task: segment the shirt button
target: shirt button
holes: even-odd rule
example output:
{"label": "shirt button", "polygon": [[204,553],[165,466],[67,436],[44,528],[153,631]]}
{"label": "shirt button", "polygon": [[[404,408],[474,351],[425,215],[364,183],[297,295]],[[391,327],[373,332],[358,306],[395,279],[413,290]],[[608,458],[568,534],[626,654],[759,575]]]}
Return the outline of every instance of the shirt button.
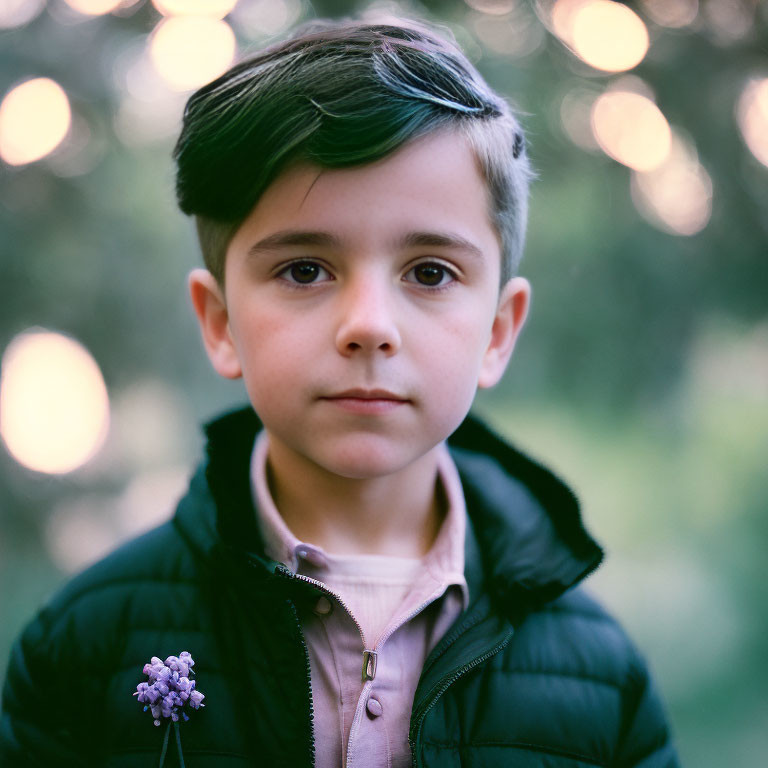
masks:
{"label": "shirt button", "polygon": [[296,549],[296,555],[297,557],[305,560],[312,565],[319,568],[323,568],[327,565],[327,561],[323,554],[317,550],[304,548],[303,546]]}
{"label": "shirt button", "polygon": [[383,713],[383,709],[381,704],[378,699],[371,696],[368,700],[366,706],[368,714],[373,718],[379,717]]}
{"label": "shirt button", "polygon": [[318,600],[315,606],[314,611],[317,615],[327,615],[331,613],[332,609],[332,605],[326,596],[321,596]]}

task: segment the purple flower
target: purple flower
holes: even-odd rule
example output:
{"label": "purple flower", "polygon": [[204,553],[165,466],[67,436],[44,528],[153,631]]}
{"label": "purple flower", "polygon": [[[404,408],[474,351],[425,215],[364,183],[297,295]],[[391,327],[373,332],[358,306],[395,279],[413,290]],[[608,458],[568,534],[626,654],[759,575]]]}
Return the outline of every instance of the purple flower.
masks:
{"label": "purple flower", "polygon": [[190,693],[189,700],[190,706],[195,709],[197,709],[201,706],[203,706],[202,701],[205,697],[203,694],[196,690],[194,690]]}
{"label": "purple flower", "polygon": [[190,664],[191,656],[186,652],[182,652],[181,656],[170,656],[166,659],[165,663],[167,667],[180,676],[188,677],[189,675],[191,665]]}
{"label": "purple flower", "polygon": [[169,718],[171,714],[174,709],[175,703],[173,696],[169,695],[162,698],[161,710],[163,717]]}
{"label": "purple flower", "polygon": [[202,702],[205,697],[202,693],[196,690],[196,681],[188,678],[193,673],[194,660],[188,652],[184,651],[177,656],[168,656],[164,663],[159,657],[153,656],[148,664],[144,664],[143,671],[150,681],[139,683],[134,694],[140,702],[145,704],[144,710],[150,710],[156,726],[160,726],[162,718],[169,719],[173,722],[178,722],[181,716],[186,722],[189,718],[184,710],[188,704],[189,708],[198,709],[205,706]]}
{"label": "purple flower", "polygon": [[158,671],[156,676],[157,680],[166,681],[171,679],[172,674],[171,670],[167,667],[164,666]]}
{"label": "purple flower", "polygon": [[141,682],[137,687],[136,691],[133,695],[138,697],[138,701],[143,703],[149,701],[149,698],[147,694],[147,691],[149,687],[146,682]]}

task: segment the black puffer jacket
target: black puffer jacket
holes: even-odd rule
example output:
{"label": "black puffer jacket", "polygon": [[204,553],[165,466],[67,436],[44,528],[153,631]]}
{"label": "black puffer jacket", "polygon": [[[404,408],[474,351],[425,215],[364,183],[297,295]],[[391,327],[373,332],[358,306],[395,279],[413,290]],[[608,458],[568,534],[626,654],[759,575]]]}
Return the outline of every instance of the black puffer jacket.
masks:
{"label": "black puffer jacket", "polygon": [[[301,617],[318,598],[312,586],[292,578],[285,568],[263,557],[249,487],[249,457],[259,424],[251,409],[243,409],[208,425],[208,460],[195,475],[172,520],[130,543],[71,581],[32,622],[13,648],[3,695],[0,748],[1,766],[157,766],[165,727],[156,728],[132,694],[150,657],[190,652],[196,661],[197,682],[207,705],[178,727],[186,768],[254,766],[311,766],[314,752],[308,657],[301,630]],[[638,768],[672,768],[677,762],[663,712],[642,659],[614,620],[576,585],[599,564],[603,553],[583,529],[574,497],[560,481],[501,441],[478,422],[469,418],[448,441],[464,485],[469,518],[465,556],[471,604],[428,657],[415,695],[410,734],[416,766],[502,766],[531,767],[634,766]],[[177,753],[173,736],[165,765],[175,764]]]}

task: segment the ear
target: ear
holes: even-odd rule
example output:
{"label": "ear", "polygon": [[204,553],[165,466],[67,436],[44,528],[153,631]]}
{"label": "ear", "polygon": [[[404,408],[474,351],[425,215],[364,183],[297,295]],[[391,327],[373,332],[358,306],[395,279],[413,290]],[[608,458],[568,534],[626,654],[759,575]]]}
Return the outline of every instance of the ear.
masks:
{"label": "ear", "polygon": [[195,269],[189,274],[188,283],[192,304],[200,326],[204,346],[214,369],[223,377],[233,379],[238,378],[243,375],[236,349],[230,332],[228,312],[223,292],[213,275],[206,269]]}
{"label": "ear", "polygon": [[515,277],[508,281],[502,290],[492,327],[490,341],[483,358],[477,384],[481,388],[493,387],[500,380],[506,368],[513,351],[515,343],[527,316],[531,295],[531,285],[525,278]]}

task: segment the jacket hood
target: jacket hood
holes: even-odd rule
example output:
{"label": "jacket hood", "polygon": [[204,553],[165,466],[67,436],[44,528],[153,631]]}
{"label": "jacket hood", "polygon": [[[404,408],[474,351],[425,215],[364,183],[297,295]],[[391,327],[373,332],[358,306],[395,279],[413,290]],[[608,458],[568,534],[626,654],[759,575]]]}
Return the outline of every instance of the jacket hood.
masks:
{"label": "jacket hood", "polygon": [[570,489],[549,470],[510,445],[474,416],[469,416],[447,441],[461,477],[469,517],[491,589],[507,604],[532,608],[555,599],[582,580],[599,566],[604,556],[601,548],[584,529],[577,499]]}
{"label": "jacket hood", "polygon": [[[555,599],[596,569],[604,557],[602,550],[584,529],[575,495],[554,474],[505,442],[474,416],[469,415],[447,442],[462,479],[468,514],[466,553],[466,574],[471,601],[484,584],[495,597],[512,610],[529,609]],[[278,565],[265,557],[250,487],[250,460],[255,436],[262,426],[252,407],[248,406],[219,417],[205,425],[207,458],[192,478],[189,493],[180,501],[173,523],[199,557],[209,558],[224,555],[229,561],[245,554],[271,572]]]}

